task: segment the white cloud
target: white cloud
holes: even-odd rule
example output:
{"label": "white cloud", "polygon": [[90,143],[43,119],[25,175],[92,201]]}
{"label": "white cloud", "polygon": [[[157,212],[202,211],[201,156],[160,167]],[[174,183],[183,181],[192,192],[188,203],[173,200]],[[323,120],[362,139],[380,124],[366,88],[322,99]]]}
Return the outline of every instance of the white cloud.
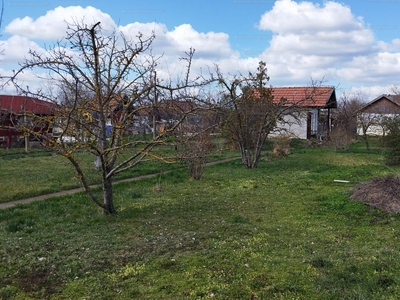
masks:
{"label": "white cloud", "polygon": [[[360,100],[364,102],[368,102],[383,94],[393,94],[393,90],[396,88],[392,85],[362,85],[356,87],[354,86],[347,89],[346,88],[345,94],[349,96],[357,96],[361,99]],[[337,97],[339,97],[343,94],[338,92]]]}
{"label": "white cloud", "polygon": [[361,18],[354,18],[351,12],[350,7],[331,1],[325,3],[323,7],[310,2],[302,2],[298,3],[291,0],[277,0],[272,10],[267,12],[262,16],[258,27],[263,30],[270,30],[276,33],[283,34],[294,33],[298,34],[315,33],[327,31],[350,31],[365,27]]}
{"label": "white cloud", "polygon": [[[40,53],[47,51],[32,40],[54,41],[64,39],[67,28],[67,22],[71,23],[82,22],[93,23],[101,20],[103,29],[117,29],[129,40],[138,41],[138,33],[142,34],[144,40],[154,33],[156,37],[152,44],[151,53],[162,58],[159,62],[160,73],[160,78],[169,76],[182,77],[185,71],[186,61],[180,60],[190,48],[196,49],[192,67],[193,74],[197,76],[200,72],[208,73],[208,67],[213,67],[214,63],[221,64],[221,68],[225,68],[236,71],[243,68],[248,64],[245,60],[235,65],[239,57],[239,53],[231,48],[228,34],[220,32],[198,32],[189,24],[182,24],[170,30],[164,24],[152,22],[143,24],[138,22],[117,26],[110,16],[91,6],[84,8],[77,6],[59,7],[49,11],[35,20],[29,17],[14,19],[6,28],[6,32],[12,35],[10,39],[5,42],[6,54],[3,58],[3,62],[16,63],[23,62],[30,48]],[[31,77],[23,79],[31,86],[35,86],[35,79]],[[15,64],[12,68],[19,68]]]}
{"label": "white cloud", "polygon": [[381,51],[385,52],[392,51],[390,52],[400,51],[400,39],[398,38],[391,40],[391,43],[380,41],[377,42],[377,49],[379,49]]}
{"label": "white cloud", "polygon": [[197,53],[202,57],[206,56],[210,58],[217,58],[221,59],[228,58],[234,56],[238,57],[238,53],[234,52],[231,48],[229,42],[229,36],[225,33],[208,32],[206,33],[198,32],[189,24],[183,24],[176,27],[173,30],[166,33],[167,38],[175,45],[178,51],[188,51],[190,47],[196,49]]}
{"label": "white cloud", "polygon": [[303,2],[297,3],[291,0],[278,0],[275,4],[271,11],[266,12],[262,16],[258,27],[262,30],[269,30],[273,31],[274,35],[271,41],[269,51],[284,51],[287,53],[294,53],[306,55],[328,55],[341,54],[345,56],[350,54],[355,55],[359,53],[363,53],[374,44],[374,37],[372,31],[365,26],[361,19],[355,17],[351,12],[350,7],[334,2],[326,2],[323,7],[309,2]]}
{"label": "white cloud", "polygon": [[184,76],[185,68],[188,62],[179,59],[186,57],[185,52],[189,52],[191,48],[195,50],[194,58],[192,64],[192,70],[195,77],[201,72],[205,73],[217,63],[224,70],[231,70],[235,67],[235,72],[242,69],[247,64],[245,60],[239,60],[239,52],[233,50],[229,42],[229,37],[226,33],[210,32],[198,32],[189,24],[182,24],[170,30],[163,24],[155,23],[134,23],[124,26],[120,26],[121,32],[126,36],[134,39],[138,32],[142,32],[145,37],[150,35],[154,32],[156,37],[152,45],[152,53],[158,55],[163,55],[159,65],[159,73],[160,78],[164,78],[171,77],[175,78]]}
{"label": "white cloud", "polygon": [[353,15],[349,6],[331,1],[325,2],[322,6],[308,1],[298,2],[291,0],[277,0],[273,8],[262,15],[258,25],[259,29],[272,31],[273,35],[269,46],[259,57],[269,64],[271,77],[282,83],[299,82],[311,78],[315,80],[326,79],[328,84],[336,85],[345,82],[350,85],[367,83],[385,86],[391,82],[396,82],[397,78],[396,74],[400,74],[400,39],[395,39],[390,43],[376,41],[373,32],[373,28],[365,24],[362,18]]}
{"label": "white cloud", "polygon": [[[39,80],[38,78],[45,78],[49,75],[45,73],[34,73],[30,71],[19,73],[18,78],[18,84],[21,88],[28,89],[31,91],[36,91],[40,89],[48,88],[48,82],[45,83],[43,80]],[[0,79],[1,93],[4,94],[19,94],[20,92],[14,84],[9,80],[14,74],[14,70],[4,69],[0,69],[0,74],[2,75]]]}
{"label": "white cloud", "polygon": [[148,23],[144,23],[134,22],[135,23],[131,23],[124,26],[119,26],[119,30],[127,37],[134,39],[137,38],[138,34],[142,34],[144,38],[150,37],[154,34],[155,34],[157,38],[163,37],[167,31],[167,27],[164,24],[152,22]]}
{"label": "white cloud", "polygon": [[183,24],[175,27],[174,29],[170,30],[163,24],[157,23],[140,23],[136,22],[124,26],[120,26],[119,29],[126,37],[129,37],[135,40],[138,33],[142,33],[144,38],[151,36],[154,33],[156,37],[153,44],[153,50],[166,56],[173,57],[177,57],[181,56],[191,48],[196,50],[196,56],[203,58],[214,58],[223,59],[233,57],[238,58],[240,53],[232,50],[229,41],[229,36],[225,33],[207,32],[205,33],[196,31],[190,24]]}
{"label": "white cloud", "polygon": [[352,61],[343,68],[338,70],[337,73],[340,78],[356,83],[376,83],[374,84],[382,83],[386,84],[389,82],[398,82],[398,74],[400,74],[400,53],[392,53],[382,52],[374,55],[362,56],[354,57]]}
{"label": "white cloud", "polygon": [[15,65],[23,61],[25,57],[27,57],[30,49],[39,53],[44,52],[44,49],[34,42],[25,37],[17,36],[19,35],[14,35],[8,39],[0,42],[1,46],[4,50],[4,52],[0,59],[3,65],[6,64],[13,64]]}
{"label": "white cloud", "polygon": [[109,15],[91,6],[84,8],[80,6],[61,7],[61,6],[49,11],[45,15],[40,17],[35,20],[27,16],[21,19],[21,18],[14,19],[11,23],[6,26],[5,31],[10,34],[23,36],[31,39],[46,40],[52,40],[64,38],[67,30],[67,24],[83,23],[90,24],[94,24],[100,21],[103,29],[109,30],[117,27],[115,23]]}
{"label": "white cloud", "polygon": [[[326,80],[326,84],[336,85],[346,83],[348,87],[360,86],[372,93],[385,90],[389,85],[397,82],[400,71],[400,39],[395,39],[388,43],[376,40],[373,33],[374,28],[365,24],[362,18],[354,15],[349,6],[337,2],[329,1],[319,5],[308,1],[298,2],[291,0],[277,0],[271,9],[260,17],[258,29],[272,31],[272,37],[267,48],[259,55],[243,58],[231,47],[229,34],[222,32],[200,32],[188,24],[182,24],[170,29],[165,24],[153,22],[145,23],[136,22],[118,26],[109,15],[91,6],[84,7],[78,6],[58,7],[35,19],[28,17],[15,19],[6,26],[6,32],[12,35],[8,40],[3,41],[5,55],[0,58],[3,64],[22,61],[29,48],[40,52],[45,50],[39,46],[38,41],[53,41],[65,37],[67,22],[71,23],[84,21],[89,24],[100,21],[104,30],[117,29],[129,39],[136,41],[139,32],[143,34],[143,38],[150,37],[154,31],[156,38],[152,45],[152,53],[162,57],[159,63],[159,78],[180,77],[184,75],[186,62],[178,59],[192,47],[196,50],[192,66],[193,74],[202,72],[205,76],[216,63],[225,74],[254,71],[261,59],[266,62],[271,79],[270,83],[275,86],[288,85],[306,85],[312,80]],[[27,77],[26,82],[35,80]]]}

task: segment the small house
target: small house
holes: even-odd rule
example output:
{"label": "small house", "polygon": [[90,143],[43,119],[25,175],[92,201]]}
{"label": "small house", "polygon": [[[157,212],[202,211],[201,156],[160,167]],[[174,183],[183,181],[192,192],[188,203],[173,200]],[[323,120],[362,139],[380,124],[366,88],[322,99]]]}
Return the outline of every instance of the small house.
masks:
{"label": "small house", "polygon": [[[9,148],[13,145],[18,145],[24,133],[21,129],[22,124],[29,124],[31,116],[49,116],[54,115],[54,112],[56,105],[50,102],[37,99],[32,97],[17,95],[0,95],[0,142],[1,146]],[[51,128],[49,128],[49,124],[41,123],[43,124],[35,124],[33,128],[34,132],[43,133],[51,132]]]}
{"label": "small house", "polygon": [[396,115],[400,115],[400,95],[395,95],[383,94],[374,99],[366,104],[357,111],[358,125],[358,134],[364,134],[363,129],[363,125],[366,130],[367,135],[384,135],[384,129],[382,125],[382,121],[384,118],[393,117]]}
{"label": "small house", "polygon": [[289,115],[285,116],[283,122],[281,122],[280,127],[288,134],[295,137],[304,139],[317,138],[321,139],[330,132],[332,124],[332,117],[331,110],[337,108],[337,101],[334,87],[329,87],[322,86],[318,87],[272,87],[272,94],[274,97],[274,102],[278,103],[284,99],[284,105],[291,106],[296,110],[296,117]]}

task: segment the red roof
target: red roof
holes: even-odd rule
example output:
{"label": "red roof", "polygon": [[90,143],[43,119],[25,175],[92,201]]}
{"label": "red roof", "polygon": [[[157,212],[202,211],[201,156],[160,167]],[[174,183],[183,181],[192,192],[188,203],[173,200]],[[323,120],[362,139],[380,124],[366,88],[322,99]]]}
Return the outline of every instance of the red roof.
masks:
{"label": "red roof", "polygon": [[274,102],[278,103],[284,97],[290,104],[294,104],[303,107],[326,108],[337,108],[337,102],[334,87],[272,87],[272,93],[274,97]]}
{"label": "red roof", "polygon": [[4,95],[0,95],[0,110],[11,112],[14,114],[19,114],[23,112],[29,112],[34,113],[40,115],[50,115],[54,114],[54,111],[56,107],[56,104],[46,101],[37,99],[32,97],[24,96]]}

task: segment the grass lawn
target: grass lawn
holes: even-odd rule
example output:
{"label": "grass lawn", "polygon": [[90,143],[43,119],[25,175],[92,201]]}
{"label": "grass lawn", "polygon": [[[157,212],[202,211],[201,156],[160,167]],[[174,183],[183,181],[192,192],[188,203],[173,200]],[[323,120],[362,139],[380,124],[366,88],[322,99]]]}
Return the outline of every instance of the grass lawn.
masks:
{"label": "grass lawn", "polygon": [[[25,153],[23,149],[0,149],[0,203],[2,203],[34,196],[75,188],[81,186],[77,179],[73,168],[69,161],[65,158],[52,152],[39,149],[32,149],[30,153]],[[115,180],[162,172],[168,170],[182,168],[183,164],[176,163],[172,164],[164,163],[156,160],[152,160],[142,164],[132,169],[122,173],[114,177]],[[100,183],[100,174],[94,170],[94,165],[93,158],[84,153],[80,153],[81,158],[85,169],[89,172],[89,184],[95,184]],[[210,157],[209,161],[217,160],[223,158],[239,155],[233,152],[227,152],[222,155],[219,150],[223,147],[222,142],[216,142],[217,147]],[[159,151],[165,154],[174,155],[174,153],[165,147],[160,147]]]}
{"label": "grass lawn", "polygon": [[[400,222],[398,216],[384,213],[347,199],[355,186],[373,177],[399,173],[400,169],[385,167],[379,147],[368,153],[358,144],[345,152],[335,152],[329,149],[296,149],[285,159],[263,159],[257,169],[247,170],[242,167],[240,160],[208,167],[200,181],[188,181],[186,170],[177,170],[157,178],[115,185],[116,206],[120,213],[114,217],[106,216],[83,194],[51,199],[0,211],[0,299],[397,299],[400,292]],[[351,183],[335,183],[335,179],[347,180]]]}

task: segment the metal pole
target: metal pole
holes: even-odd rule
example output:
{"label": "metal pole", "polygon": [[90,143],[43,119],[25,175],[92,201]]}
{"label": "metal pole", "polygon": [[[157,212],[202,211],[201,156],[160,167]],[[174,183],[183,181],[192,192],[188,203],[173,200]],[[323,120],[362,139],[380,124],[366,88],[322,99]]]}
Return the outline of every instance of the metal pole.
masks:
{"label": "metal pole", "polygon": [[[27,132],[24,132],[25,151],[27,154],[29,151],[29,136]],[[27,100],[26,97],[28,96],[25,96],[24,101],[24,107],[23,111],[24,113],[24,126],[27,126],[26,111],[26,104]]]}
{"label": "metal pole", "polygon": [[157,97],[156,80],[156,71],[154,71],[154,95],[153,112],[153,139],[155,139],[157,134],[156,125],[156,108],[155,110],[157,103]]}

